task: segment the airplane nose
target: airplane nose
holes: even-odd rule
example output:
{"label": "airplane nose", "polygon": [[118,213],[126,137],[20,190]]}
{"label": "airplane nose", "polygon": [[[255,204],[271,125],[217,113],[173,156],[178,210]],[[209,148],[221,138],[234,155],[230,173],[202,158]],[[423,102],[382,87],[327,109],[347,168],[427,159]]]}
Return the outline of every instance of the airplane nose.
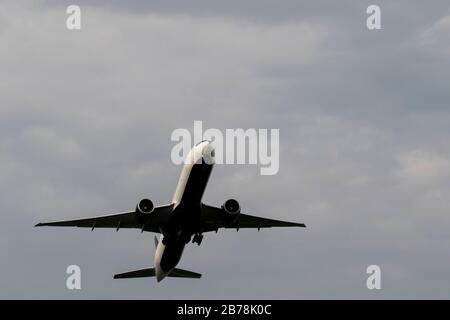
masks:
{"label": "airplane nose", "polygon": [[206,163],[211,165],[214,164],[215,164],[215,151],[214,147],[211,142],[207,142],[209,143],[204,147],[203,152],[203,158]]}

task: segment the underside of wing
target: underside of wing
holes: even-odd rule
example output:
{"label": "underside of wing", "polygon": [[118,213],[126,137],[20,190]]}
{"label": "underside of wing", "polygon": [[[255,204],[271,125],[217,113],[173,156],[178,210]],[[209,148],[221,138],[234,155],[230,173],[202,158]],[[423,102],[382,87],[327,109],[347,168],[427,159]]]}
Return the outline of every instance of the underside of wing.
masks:
{"label": "underside of wing", "polygon": [[243,228],[254,228],[258,229],[262,228],[281,227],[307,227],[302,223],[291,222],[253,216],[240,213],[235,217],[230,217],[223,209],[207,205],[203,205],[202,209],[203,219],[205,226],[205,232],[216,230],[219,228],[232,228],[236,229]]}
{"label": "underside of wing", "polygon": [[74,220],[60,221],[42,223],[38,223],[36,226],[50,226],[73,227],[101,228],[114,228],[118,227],[123,228],[135,228],[139,225],[135,216],[135,212],[127,212],[123,213],[105,216]]}
{"label": "underside of wing", "polygon": [[140,229],[143,231],[147,231],[159,233],[160,232],[159,227],[162,221],[166,219],[171,210],[172,205],[165,205],[167,206],[156,207],[152,213],[147,215],[136,214],[135,211],[103,216],[81,219],[73,220],[38,223],[35,227],[48,226],[71,227],[91,228],[93,230],[96,228],[114,228],[118,230],[122,228],[133,228]]}
{"label": "underside of wing", "polygon": [[301,223],[290,222],[272,219],[265,218],[243,214],[239,214],[236,220],[232,223],[224,227],[227,228],[260,228],[283,227],[306,227],[305,224]]}

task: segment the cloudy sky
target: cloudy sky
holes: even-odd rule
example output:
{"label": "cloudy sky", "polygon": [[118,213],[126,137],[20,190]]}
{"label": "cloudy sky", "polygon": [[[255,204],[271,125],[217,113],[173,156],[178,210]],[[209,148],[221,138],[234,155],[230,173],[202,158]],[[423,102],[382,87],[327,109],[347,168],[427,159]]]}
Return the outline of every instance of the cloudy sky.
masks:
{"label": "cloudy sky", "polygon": [[[131,1],[46,1],[1,1],[0,22],[0,291],[0,298],[136,298],[140,299],[203,298],[450,298],[450,104],[450,6],[448,1],[434,1],[432,6],[422,1],[380,1],[382,30],[370,31],[366,28],[366,8],[372,1]],[[273,176],[261,176],[257,165],[217,165],[203,201],[217,206],[230,197],[238,198],[245,213],[307,223],[308,229],[229,230],[206,235],[201,247],[188,245],[179,267],[203,273],[201,281],[167,279],[158,284],[152,279],[113,281],[112,274],[153,265],[153,234],[133,231],[33,228],[36,222],[84,217],[131,210],[142,197],[150,197],[157,205],[171,201],[181,168],[170,161],[172,130],[179,128],[193,129],[193,120],[202,120],[205,128],[280,128],[280,172]],[[74,264],[82,267],[82,291],[66,290],[66,266]],[[66,6],[75,3],[81,7],[82,31],[66,30]],[[378,264],[382,272],[382,289],[370,291],[366,288],[366,266]]]}

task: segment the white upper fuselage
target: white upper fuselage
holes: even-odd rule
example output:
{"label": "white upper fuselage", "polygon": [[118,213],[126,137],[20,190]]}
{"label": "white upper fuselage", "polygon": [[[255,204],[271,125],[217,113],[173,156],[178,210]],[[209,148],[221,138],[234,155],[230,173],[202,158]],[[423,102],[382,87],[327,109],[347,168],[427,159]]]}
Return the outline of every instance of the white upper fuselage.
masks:
{"label": "white upper fuselage", "polygon": [[[212,146],[210,141],[202,141],[192,148],[185,159],[183,167],[175,193],[172,201],[174,210],[181,202],[184,194],[185,193],[187,184],[193,168],[196,163],[201,163],[202,159],[209,164],[214,164],[214,155]],[[156,278],[158,282],[168,275],[172,270],[164,272],[161,267],[161,260],[166,248],[162,241],[164,237],[161,233],[156,250],[154,259]]]}

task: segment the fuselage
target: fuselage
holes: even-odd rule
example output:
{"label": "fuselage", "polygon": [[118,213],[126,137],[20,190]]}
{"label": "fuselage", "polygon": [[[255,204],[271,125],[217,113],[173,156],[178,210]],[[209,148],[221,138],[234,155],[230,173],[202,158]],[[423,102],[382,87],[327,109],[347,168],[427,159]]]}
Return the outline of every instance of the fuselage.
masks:
{"label": "fuselage", "polygon": [[180,260],[185,246],[190,240],[192,235],[201,232],[198,227],[201,215],[202,198],[208,182],[214,163],[214,151],[209,141],[203,141],[192,148],[186,158],[172,202],[173,206],[171,216],[167,224],[166,228],[162,233],[157,245],[154,261],[155,267],[156,279],[159,282],[173,270]]}

